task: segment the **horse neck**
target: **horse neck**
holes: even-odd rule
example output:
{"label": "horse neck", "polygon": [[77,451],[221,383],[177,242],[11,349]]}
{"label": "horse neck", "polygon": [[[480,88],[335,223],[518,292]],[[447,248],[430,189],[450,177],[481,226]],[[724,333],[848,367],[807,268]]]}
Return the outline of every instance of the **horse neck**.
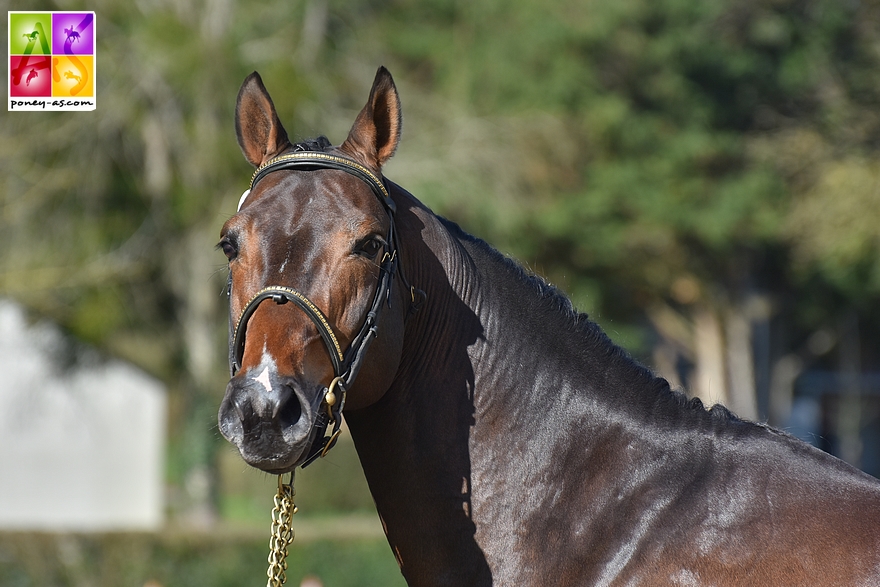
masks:
{"label": "horse neck", "polygon": [[417,388],[437,386],[438,374],[444,388],[465,386],[468,392],[452,396],[464,402],[480,422],[516,419],[541,407],[560,413],[545,416],[558,421],[566,417],[580,422],[588,410],[594,421],[599,414],[618,406],[631,411],[634,404],[654,402],[658,393],[676,410],[679,406],[665,382],[629,358],[624,351],[612,343],[597,325],[582,314],[578,314],[564,295],[538,278],[527,275],[522,268],[481,241],[461,231],[456,225],[430,216],[420,236],[430,249],[429,263],[423,260],[415,271],[423,272],[429,300],[426,310],[408,329],[399,383]]}
{"label": "horse neck", "polygon": [[[368,481],[391,544],[397,551],[406,575],[453,567],[484,577],[487,571],[485,558],[475,540],[475,497],[484,487],[493,492],[511,468],[505,464],[493,473],[493,462],[517,458],[534,470],[547,466],[542,457],[569,427],[606,426],[611,416],[600,390],[617,387],[635,372],[650,383],[654,379],[623,356],[594,325],[577,325],[580,318],[564,309],[565,301],[555,291],[525,276],[513,263],[413,202],[412,207],[399,206],[402,265],[406,279],[427,293],[425,307],[407,320],[403,355],[395,382],[382,399],[374,405],[346,415]],[[431,548],[419,548],[430,535]]]}
{"label": "horse neck", "polygon": [[468,351],[483,335],[478,314],[463,300],[472,298],[458,286],[469,281],[476,269],[466,252],[434,216],[414,201],[406,207],[398,200],[397,219],[403,277],[428,295],[419,313],[409,315],[405,328],[403,356],[393,385],[377,403],[345,415],[374,500],[391,546],[409,584],[489,585],[491,577],[486,560],[474,539],[475,527],[470,517],[470,488],[471,470],[468,450],[470,426],[474,419],[473,396],[476,378]]}
{"label": "horse neck", "polygon": [[[652,403],[659,387],[662,397],[671,396],[667,384],[636,363],[608,339],[598,326],[574,311],[566,298],[539,279],[527,276],[520,267],[481,241],[470,236],[451,223],[441,220],[413,199],[398,214],[403,274],[410,283],[426,292],[428,299],[421,310],[407,319],[403,355],[394,384],[371,413],[373,420],[382,422],[384,437],[399,436],[404,442],[419,432],[433,430],[432,438],[445,439],[461,428],[451,421],[466,421],[465,428],[485,429],[487,422],[506,422],[519,427],[522,416],[539,413],[543,419],[582,421],[587,412],[594,422],[603,413],[645,396]],[[453,441],[467,444],[469,429]],[[493,443],[492,436],[480,440]]]}

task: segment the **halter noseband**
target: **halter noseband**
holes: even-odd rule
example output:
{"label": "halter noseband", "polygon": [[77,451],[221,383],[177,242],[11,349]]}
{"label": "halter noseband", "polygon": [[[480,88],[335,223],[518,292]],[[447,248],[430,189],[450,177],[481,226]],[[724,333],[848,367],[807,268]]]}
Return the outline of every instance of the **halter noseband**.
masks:
{"label": "halter noseband", "polygon": [[[280,170],[312,170],[329,169],[340,170],[359,178],[367,184],[388,212],[390,221],[387,249],[380,264],[380,279],[372,305],[365,318],[364,324],[344,353],[327,318],[304,294],[287,286],[269,286],[262,289],[249,300],[233,329],[230,315],[230,366],[233,377],[240,370],[244,352],[246,324],[261,302],[271,298],[277,304],[292,303],[300,308],[316,326],[328,350],[333,367],[334,379],[324,390],[322,405],[326,405],[326,410],[320,410],[314,424],[317,433],[304,463],[303,468],[320,456],[324,456],[334,445],[339,435],[346,392],[358,373],[369,345],[377,335],[377,319],[383,304],[390,303],[390,292],[397,264],[397,240],[394,231],[394,214],[396,207],[383,181],[367,168],[347,158],[323,152],[297,151],[273,158],[261,165],[253,174],[249,190],[243,195],[239,207],[259,181],[269,173]],[[331,419],[334,425],[332,434],[325,436]],[[227,293],[231,295],[231,273]]]}

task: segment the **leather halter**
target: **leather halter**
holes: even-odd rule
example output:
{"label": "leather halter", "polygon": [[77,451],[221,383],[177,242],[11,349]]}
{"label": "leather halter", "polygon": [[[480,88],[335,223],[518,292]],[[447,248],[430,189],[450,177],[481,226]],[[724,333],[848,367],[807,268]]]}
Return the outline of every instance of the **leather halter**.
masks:
{"label": "leather halter", "polygon": [[[347,158],[323,152],[298,151],[275,157],[261,165],[253,174],[249,192],[267,174],[280,170],[310,170],[331,169],[344,171],[366,182],[389,214],[390,224],[386,251],[380,264],[380,279],[373,302],[358,333],[354,338],[347,350],[343,352],[326,316],[301,292],[286,286],[269,286],[262,289],[249,300],[233,328],[230,311],[230,366],[233,377],[240,370],[244,351],[247,323],[261,302],[270,299],[279,304],[291,302],[302,310],[316,326],[327,348],[333,367],[334,379],[324,390],[324,399],[314,425],[317,433],[302,468],[324,455],[334,446],[339,435],[346,392],[356,377],[370,343],[378,334],[377,323],[380,310],[386,302],[390,307],[390,293],[397,264],[397,239],[394,230],[394,214],[396,207],[382,179],[365,167]],[[334,425],[332,434],[325,435],[332,419]],[[231,297],[231,273],[227,294]],[[341,400],[337,400],[337,392],[341,393]]]}

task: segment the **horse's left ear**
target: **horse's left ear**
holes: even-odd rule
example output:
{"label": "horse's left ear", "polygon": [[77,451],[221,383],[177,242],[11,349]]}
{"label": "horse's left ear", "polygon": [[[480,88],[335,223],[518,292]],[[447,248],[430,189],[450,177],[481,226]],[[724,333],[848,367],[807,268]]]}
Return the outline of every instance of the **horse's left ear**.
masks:
{"label": "horse's left ear", "polygon": [[399,142],[402,126],[402,117],[399,97],[390,72],[384,67],[380,67],[377,72],[368,101],[356,119],[345,142],[341,145],[341,149],[361,160],[370,166],[380,169],[394,153]]}

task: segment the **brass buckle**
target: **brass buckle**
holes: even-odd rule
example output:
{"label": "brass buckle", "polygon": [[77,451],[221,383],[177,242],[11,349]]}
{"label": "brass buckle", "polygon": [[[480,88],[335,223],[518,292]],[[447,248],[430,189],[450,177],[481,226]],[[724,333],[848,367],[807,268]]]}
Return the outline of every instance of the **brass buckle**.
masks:
{"label": "brass buckle", "polygon": [[339,408],[340,413],[344,406],[345,398],[345,390],[343,385],[341,385],[344,380],[343,376],[336,376],[331,382],[325,395],[324,401],[327,406],[327,414],[331,420],[335,420],[332,410],[332,408],[337,402],[337,397],[334,389],[338,387],[342,393],[342,403]]}
{"label": "brass buckle", "polygon": [[[324,399],[326,406],[327,414],[330,420],[334,422],[334,431],[330,436],[325,438],[326,441],[320,455],[322,459],[334,445],[341,432],[341,413],[344,407],[346,394],[345,388],[343,384],[344,380],[343,376],[337,376],[331,381]],[[337,403],[339,400],[339,408],[335,415],[332,409]],[[335,390],[341,391],[341,398],[337,398]]]}

